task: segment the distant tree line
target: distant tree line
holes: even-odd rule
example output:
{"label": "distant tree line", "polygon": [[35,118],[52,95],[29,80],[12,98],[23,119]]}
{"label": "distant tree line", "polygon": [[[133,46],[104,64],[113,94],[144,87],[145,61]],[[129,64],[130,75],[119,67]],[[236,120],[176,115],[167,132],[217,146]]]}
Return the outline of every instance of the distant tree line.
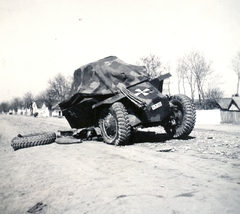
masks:
{"label": "distant tree line", "polygon": [[8,102],[4,102],[0,103],[0,113],[3,112],[9,112],[9,110],[14,110],[15,112],[19,109],[31,109],[33,101],[37,101],[43,103],[47,106],[49,110],[51,110],[54,104],[58,103],[68,98],[70,94],[72,79],[71,77],[65,77],[63,74],[59,73],[53,78],[48,81],[48,85],[47,89],[43,91],[36,96],[35,96],[30,92],[25,93],[22,97],[16,97],[12,99],[12,100]]}
{"label": "distant tree line", "polygon": [[[212,62],[207,60],[204,55],[198,51],[193,50],[177,60],[175,72],[177,77],[178,94],[182,93],[187,95],[194,101],[197,108],[200,109],[210,109],[218,107],[217,100],[223,97],[223,92],[219,86],[220,84],[217,72],[212,70]],[[16,97],[11,100],[12,101],[0,103],[0,112],[7,112],[11,109],[17,111],[17,109],[26,108],[31,108],[32,102],[35,101],[39,101],[44,102],[49,109],[50,110],[56,102],[60,102],[68,98],[70,95],[72,81],[72,77],[67,77],[60,73],[48,81],[48,87],[35,97],[31,92],[24,93],[23,97]],[[150,79],[153,79],[165,73],[171,73],[171,68],[170,63],[163,62],[160,57],[150,53],[148,56],[141,57],[139,62],[136,63],[139,65],[144,65],[147,70],[147,74]],[[232,66],[233,70],[236,74],[237,80],[237,89],[233,96],[239,96],[240,72],[240,51],[238,51],[232,62]],[[164,81],[168,94],[171,95],[170,88],[170,78]],[[215,81],[208,81],[213,79]],[[195,98],[196,94],[198,98]]]}
{"label": "distant tree line", "polygon": [[[223,97],[224,92],[220,87],[220,80],[217,72],[212,70],[212,62],[207,60],[204,55],[198,51],[193,50],[186,54],[177,60],[175,72],[177,77],[177,85],[179,94],[185,94],[189,96],[194,102],[197,109],[212,109],[218,107],[217,100]],[[140,65],[145,65],[147,71],[147,75],[152,79],[157,77],[164,73],[171,72],[171,68],[169,63],[163,63],[160,58],[152,54],[148,56],[142,57],[138,63]],[[239,96],[238,90],[239,92],[240,68],[240,50],[237,55],[233,60],[232,64],[233,66],[233,70],[237,73],[238,77],[237,92],[234,96]],[[167,91],[169,95],[171,95],[170,88],[170,79],[166,80]]]}

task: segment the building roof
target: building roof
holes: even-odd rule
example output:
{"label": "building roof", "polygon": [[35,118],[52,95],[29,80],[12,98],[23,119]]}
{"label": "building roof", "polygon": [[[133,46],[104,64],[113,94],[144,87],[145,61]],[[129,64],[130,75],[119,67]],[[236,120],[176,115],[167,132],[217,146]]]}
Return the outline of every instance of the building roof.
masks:
{"label": "building roof", "polygon": [[221,98],[223,99],[219,99],[217,102],[221,109],[224,110],[228,110],[231,102],[232,100],[232,98]]}
{"label": "building roof", "polygon": [[221,109],[222,110],[240,110],[240,97],[234,97],[230,98],[223,98],[218,100],[217,102]]}
{"label": "building roof", "polygon": [[239,111],[240,109],[240,97],[233,97],[230,105],[236,104],[235,105],[238,109]]}
{"label": "building roof", "polygon": [[35,103],[37,107],[37,108],[41,108],[44,102],[40,101],[41,100],[37,100],[35,101],[33,101],[33,103],[36,102]]}

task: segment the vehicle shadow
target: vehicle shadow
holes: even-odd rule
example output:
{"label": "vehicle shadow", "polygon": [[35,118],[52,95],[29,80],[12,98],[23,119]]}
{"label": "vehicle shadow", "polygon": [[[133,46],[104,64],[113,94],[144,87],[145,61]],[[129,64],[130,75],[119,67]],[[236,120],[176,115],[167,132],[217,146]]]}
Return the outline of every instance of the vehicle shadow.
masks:
{"label": "vehicle shadow", "polygon": [[[167,134],[168,133],[158,133],[151,131],[147,131],[135,130],[134,132],[133,130],[130,141],[131,143],[129,144],[147,143],[145,142],[152,143],[165,143],[170,140],[173,140],[172,136]],[[196,138],[194,137],[189,136],[187,137],[179,140],[188,140]]]}

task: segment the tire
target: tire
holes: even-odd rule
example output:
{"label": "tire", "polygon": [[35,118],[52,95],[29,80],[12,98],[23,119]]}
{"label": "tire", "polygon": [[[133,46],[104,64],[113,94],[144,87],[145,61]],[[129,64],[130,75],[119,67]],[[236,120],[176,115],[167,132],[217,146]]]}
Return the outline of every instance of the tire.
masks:
{"label": "tire", "polygon": [[13,138],[11,142],[11,146],[12,146],[14,150],[18,150],[19,149],[31,147],[40,145],[44,145],[52,143],[56,140],[56,136],[55,132],[43,132],[45,133],[40,133],[36,134],[21,136],[22,135],[18,135],[18,137]]}
{"label": "tire", "polygon": [[131,127],[130,125],[127,111],[124,105],[120,102],[116,102],[111,106],[99,121],[99,126],[101,131],[102,137],[104,142],[108,144],[119,145],[127,145],[131,134]]}
{"label": "tire", "polygon": [[169,126],[165,126],[164,128],[166,132],[174,138],[186,138],[192,131],[194,127],[196,118],[196,113],[194,105],[190,98],[185,95],[175,95],[171,97],[170,98],[170,102],[177,108],[174,111],[172,116],[174,117],[176,124],[176,125]]}

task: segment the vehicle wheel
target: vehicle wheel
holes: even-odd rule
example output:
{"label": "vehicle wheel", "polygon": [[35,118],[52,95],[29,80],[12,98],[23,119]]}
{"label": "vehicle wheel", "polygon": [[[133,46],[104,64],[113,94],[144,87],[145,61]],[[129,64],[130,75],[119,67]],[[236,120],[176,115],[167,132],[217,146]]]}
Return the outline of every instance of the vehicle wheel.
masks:
{"label": "vehicle wheel", "polygon": [[188,136],[190,134],[194,127],[196,118],[196,113],[195,108],[190,98],[184,95],[175,95],[170,98],[170,102],[175,106],[175,108],[172,115],[174,120],[175,120],[175,124],[173,125],[169,125],[164,127],[165,131],[169,134],[174,138],[184,138]]}
{"label": "vehicle wheel", "polygon": [[53,132],[45,132],[43,133],[34,134],[28,135],[23,136],[21,135],[16,136],[18,137],[13,138],[11,142],[11,145],[15,151],[16,150],[23,148],[31,147],[40,145],[44,145],[52,143],[56,140],[56,134]]}
{"label": "vehicle wheel", "polygon": [[99,121],[99,126],[101,131],[102,137],[104,142],[108,144],[121,145],[127,144],[128,143],[131,132],[131,127],[129,121],[127,110],[121,102],[117,102],[112,105]]}

